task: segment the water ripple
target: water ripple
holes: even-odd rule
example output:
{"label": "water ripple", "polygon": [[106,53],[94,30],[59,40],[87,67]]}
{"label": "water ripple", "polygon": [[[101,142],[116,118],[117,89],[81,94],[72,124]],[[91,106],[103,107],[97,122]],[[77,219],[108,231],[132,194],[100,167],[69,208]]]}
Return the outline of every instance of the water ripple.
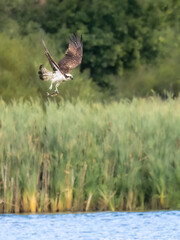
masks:
{"label": "water ripple", "polygon": [[107,239],[130,240],[138,239],[143,240],[155,240],[153,239],[162,240],[176,240],[180,239],[180,211],[155,211],[153,212],[113,212],[94,213],[62,214],[44,214],[26,215],[4,214],[0,214],[0,239],[5,240],[45,240],[71,239],[73,240],[78,239],[92,240],[90,239],[103,240]]}

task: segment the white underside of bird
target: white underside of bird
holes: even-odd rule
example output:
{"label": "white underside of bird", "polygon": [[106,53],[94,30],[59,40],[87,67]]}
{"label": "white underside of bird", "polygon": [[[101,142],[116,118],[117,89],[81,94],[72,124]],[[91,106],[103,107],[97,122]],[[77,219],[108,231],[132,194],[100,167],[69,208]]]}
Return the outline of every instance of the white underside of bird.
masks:
{"label": "white underside of bird", "polygon": [[42,65],[41,64],[40,69],[43,75],[43,80],[46,81],[51,81],[51,84],[49,88],[51,91],[53,87],[53,84],[55,84],[55,93],[59,93],[58,88],[61,83],[67,81],[74,78],[73,77],[71,74],[67,74],[65,75],[60,72],[59,69],[56,68],[56,71],[53,72],[48,70]]}
{"label": "white underside of bird", "polygon": [[52,78],[50,79],[51,83],[51,84],[49,88],[51,91],[53,87],[53,85],[55,82],[55,92],[59,93],[58,92],[58,88],[61,83],[65,81],[66,81],[66,79],[64,75],[58,70],[54,72],[52,72]]}

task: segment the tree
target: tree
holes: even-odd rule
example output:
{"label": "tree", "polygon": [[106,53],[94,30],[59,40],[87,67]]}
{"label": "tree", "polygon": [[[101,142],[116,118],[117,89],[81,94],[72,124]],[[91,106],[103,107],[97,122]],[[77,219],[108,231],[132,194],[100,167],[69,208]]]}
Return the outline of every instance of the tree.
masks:
{"label": "tree", "polygon": [[[64,1],[52,0],[48,0],[46,4],[43,7],[44,13],[40,21],[41,25],[46,32],[52,35],[56,36],[57,41],[61,38],[59,46],[63,47],[69,34],[75,31],[83,34],[84,50],[84,55],[81,70],[88,68],[90,69],[92,77],[100,86],[109,86],[106,76],[112,74],[120,76],[123,74],[124,69],[134,68],[138,66],[140,63],[153,61],[158,55],[160,46],[162,44],[159,38],[159,33],[166,24],[166,20],[170,16],[166,13],[174,8],[168,1],[150,1],[143,3],[143,1],[137,0],[130,0],[126,1],[118,0],[85,0],[68,0]],[[66,33],[64,37],[62,33]]]}

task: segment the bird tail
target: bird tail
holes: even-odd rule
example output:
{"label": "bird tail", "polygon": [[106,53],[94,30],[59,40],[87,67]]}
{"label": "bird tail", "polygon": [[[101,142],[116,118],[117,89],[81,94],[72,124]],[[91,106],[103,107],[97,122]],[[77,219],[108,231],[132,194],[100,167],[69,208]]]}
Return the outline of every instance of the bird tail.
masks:
{"label": "bird tail", "polygon": [[39,78],[44,81],[47,81],[52,79],[53,77],[53,72],[48,71],[43,65],[40,65],[38,73],[39,74]]}

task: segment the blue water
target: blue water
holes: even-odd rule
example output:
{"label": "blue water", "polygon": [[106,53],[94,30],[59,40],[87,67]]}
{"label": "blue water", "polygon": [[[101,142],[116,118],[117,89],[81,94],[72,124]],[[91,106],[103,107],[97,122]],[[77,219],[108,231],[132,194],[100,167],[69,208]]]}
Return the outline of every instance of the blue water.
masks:
{"label": "blue water", "polygon": [[159,211],[155,212],[112,212],[95,213],[59,214],[21,215],[8,214],[0,215],[0,240],[39,240],[78,239],[76,240],[83,239],[87,240],[91,239],[95,240],[116,239],[121,240],[148,239],[169,240],[180,239],[180,211]]}

